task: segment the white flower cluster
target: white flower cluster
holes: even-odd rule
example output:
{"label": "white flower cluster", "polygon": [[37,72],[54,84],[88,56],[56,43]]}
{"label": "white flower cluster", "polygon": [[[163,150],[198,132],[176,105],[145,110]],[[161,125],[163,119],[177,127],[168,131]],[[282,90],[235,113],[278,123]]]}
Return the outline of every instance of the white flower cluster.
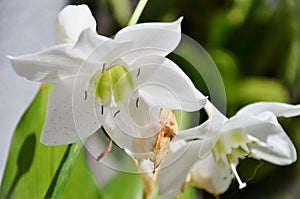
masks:
{"label": "white flower cluster", "polygon": [[[155,174],[144,176],[150,187],[157,183],[160,194],[165,197],[173,197],[179,194],[187,181],[214,194],[220,194],[227,190],[233,178],[237,179],[241,189],[246,185],[240,178],[236,170],[240,158],[250,157],[264,160],[279,165],[286,165],[296,161],[296,151],[291,141],[277,120],[277,117],[291,117],[300,115],[300,105],[291,105],[280,103],[266,102],[251,104],[241,109],[235,116],[228,118],[216,109],[195,87],[191,81],[177,65],[165,57],[176,48],[181,39],[181,18],[174,22],[168,23],[148,23],[133,25],[122,29],[112,38],[99,35],[96,31],[96,23],[88,7],[84,5],[65,7],[58,16],[54,28],[54,35],[58,44],[34,54],[9,58],[16,73],[32,81],[49,82],[54,82],[55,86],[51,93],[48,108],[46,120],[41,137],[41,142],[47,145],[59,145],[73,143],[91,137],[100,127],[104,128],[110,139],[135,159],[141,160],[141,170],[151,167],[155,170]],[[176,120],[172,110],[197,111],[204,107],[208,115],[208,120],[198,126],[178,132]],[[99,154],[95,151],[94,156],[99,159]]]}

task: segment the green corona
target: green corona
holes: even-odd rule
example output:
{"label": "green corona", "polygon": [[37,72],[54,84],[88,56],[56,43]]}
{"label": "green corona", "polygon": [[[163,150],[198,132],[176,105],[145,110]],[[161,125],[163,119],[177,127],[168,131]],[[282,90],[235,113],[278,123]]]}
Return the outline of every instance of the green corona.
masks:
{"label": "green corona", "polygon": [[247,139],[246,133],[238,132],[235,131],[228,134],[227,134],[225,138],[224,135],[221,135],[221,138],[219,138],[214,147],[213,152],[215,157],[217,161],[225,157],[229,158],[230,161],[235,161],[238,157],[243,156],[247,156],[250,152],[249,146],[248,145],[251,141]]}
{"label": "green corona", "polygon": [[97,83],[96,84],[96,91],[95,93],[97,98],[101,100],[104,106],[109,106],[111,103],[113,99],[115,103],[117,103],[122,102],[125,98],[129,91],[133,90],[134,86],[134,80],[131,73],[126,70],[123,66],[119,65],[116,65],[106,70],[101,71],[101,73],[97,73],[93,79],[96,79]]}

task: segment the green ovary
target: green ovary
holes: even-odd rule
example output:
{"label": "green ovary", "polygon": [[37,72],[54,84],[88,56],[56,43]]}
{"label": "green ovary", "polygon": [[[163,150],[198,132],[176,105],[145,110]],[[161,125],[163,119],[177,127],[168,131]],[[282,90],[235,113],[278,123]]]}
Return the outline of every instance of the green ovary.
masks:
{"label": "green ovary", "polygon": [[102,72],[99,79],[97,84],[96,85],[96,97],[100,99],[102,101],[103,105],[107,106],[111,104],[112,98],[117,103],[121,102],[125,99],[126,95],[129,91],[133,90],[134,86],[134,81],[132,76],[124,67],[120,65],[116,65],[116,66]]}

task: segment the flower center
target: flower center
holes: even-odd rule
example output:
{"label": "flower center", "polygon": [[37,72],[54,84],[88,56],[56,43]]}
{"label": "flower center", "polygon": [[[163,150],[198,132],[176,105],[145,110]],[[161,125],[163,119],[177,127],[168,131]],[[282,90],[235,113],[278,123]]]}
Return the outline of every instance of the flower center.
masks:
{"label": "flower center", "polygon": [[134,86],[134,80],[132,74],[127,71],[123,66],[119,65],[116,65],[106,70],[101,71],[101,73],[97,73],[95,76],[97,82],[96,85],[96,89],[95,94],[98,99],[100,99],[104,106],[109,106],[112,102],[117,103],[123,102],[129,92],[133,90]]}
{"label": "flower center", "polygon": [[241,132],[237,131],[232,131],[234,132],[226,132],[221,135],[215,146],[213,150],[214,157],[216,162],[224,162],[229,168],[237,180],[239,184],[240,189],[245,187],[246,183],[242,182],[235,168],[238,163],[238,158],[243,158],[251,153],[251,151],[248,144],[252,142],[248,137],[246,133]]}

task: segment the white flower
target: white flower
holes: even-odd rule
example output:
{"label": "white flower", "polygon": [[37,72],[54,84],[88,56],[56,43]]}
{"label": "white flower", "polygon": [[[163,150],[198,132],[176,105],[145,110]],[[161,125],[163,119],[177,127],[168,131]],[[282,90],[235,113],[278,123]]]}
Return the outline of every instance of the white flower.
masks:
{"label": "white flower", "polygon": [[[173,110],[177,109],[189,111],[199,110],[206,103],[206,99],[198,93],[191,81],[175,63],[164,57],[176,48],[181,38],[180,28],[181,18],[171,23],[147,23],[134,25],[124,28],[117,33],[113,39],[96,34],[96,22],[87,6],[81,5],[79,6],[67,6],[60,12],[54,27],[54,34],[58,44],[54,46],[33,54],[9,58],[16,73],[32,81],[49,82],[54,82],[55,86],[50,95],[46,119],[41,138],[41,142],[47,145],[58,145],[72,143],[88,137],[93,134],[102,126],[107,129],[109,136],[122,148],[132,151],[135,147],[137,138],[150,139],[152,144],[154,131],[153,126],[144,124],[155,123],[159,109],[153,107]],[[147,149],[135,150],[136,153],[144,153]]]}
{"label": "white flower", "polygon": [[[263,102],[251,104],[243,108],[234,116],[229,119],[227,118],[208,102],[206,106],[210,117],[206,122],[192,130],[184,131],[178,133],[175,139],[180,140],[195,140],[184,145],[167,159],[166,162],[169,166],[160,173],[158,177],[159,189],[164,196],[171,197],[179,193],[187,178],[190,177],[190,179],[195,186],[202,188],[213,194],[219,194],[225,192],[228,188],[234,176],[239,184],[239,189],[247,186],[240,178],[236,170],[240,158],[250,157],[261,160],[265,160],[276,165],[287,165],[295,162],[297,158],[295,147],[275,117],[291,117],[300,115],[300,105],[291,105],[282,103],[268,102]],[[187,175],[190,171],[190,176]],[[178,157],[179,154],[183,156]]]}

